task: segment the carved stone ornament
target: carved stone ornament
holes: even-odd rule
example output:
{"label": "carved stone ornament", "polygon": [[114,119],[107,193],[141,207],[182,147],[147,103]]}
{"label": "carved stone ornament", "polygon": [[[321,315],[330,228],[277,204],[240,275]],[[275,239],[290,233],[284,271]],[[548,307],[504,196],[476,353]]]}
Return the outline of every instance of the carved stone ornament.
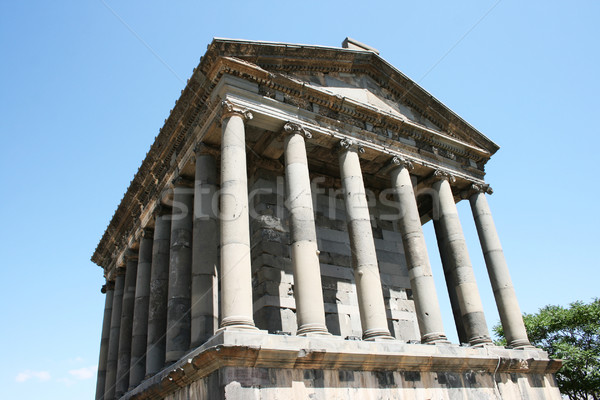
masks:
{"label": "carved stone ornament", "polygon": [[198,142],[194,147],[193,151],[194,151],[195,155],[211,155],[217,157],[220,153],[220,149],[202,142]]}
{"label": "carved stone ornament", "polygon": [[175,177],[172,182],[173,187],[180,187],[193,188],[194,186],[194,181],[184,176],[180,175],[176,177]]}
{"label": "carved stone ornament", "polygon": [[450,183],[454,183],[456,180],[455,176],[445,171],[439,169],[434,172],[433,177],[437,180],[446,180]]}
{"label": "carved stone ornament", "polygon": [[127,249],[127,250],[124,255],[124,258],[126,262],[132,261],[136,261],[138,258],[138,254],[137,250],[131,249]]}
{"label": "carved stone ornament", "polygon": [[292,122],[287,122],[284,126],[282,131],[286,134],[296,134],[296,133],[304,135],[305,139],[310,139],[312,138],[312,134],[306,130],[299,124]]}
{"label": "carved stone ornament", "polygon": [[414,166],[412,162],[402,157],[396,156],[394,156],[391,160],[391,164],[396,166],[400,166],[405,168],[409,171],[413,170]]}
{"label": "carved stone ornament", "polygon": [[148,238],[152,239],[154,234],[154,229],[150,228],[144,228],[143,227],[141,236],[144,238]]}
{"label": "carved stone ornament", "polygon": [[343,138],[345,139],[341,139],[336,148],[337,151],[347,151],[351,150],[355,147],[357,152],[360,154],[365,153],[365,151],[364,147],[358,144],[354,141],[348,138]]}
{"label": "carved stone ornament", "polygon": [[163,204],[158,204],[154,210],[153,213],[155,219],[158,215],[159,216],[167,215],[172,213],[172,208]]}
{"label": "carved stone ornament", "polygon": [[242,117],[247,121],[252,119],[253,117],[252,113],[246,109],[237,106],[226,100],[221,101],[222,110],[222,114],[221,121],[233,115],[237,115]]}
{"label": "carved stone ornament", "polygon": [[493,194],[493,190],[489,184],[479,184],[473,183],[470,188],[472,192],[476,192],[489,194],[489,195]]}

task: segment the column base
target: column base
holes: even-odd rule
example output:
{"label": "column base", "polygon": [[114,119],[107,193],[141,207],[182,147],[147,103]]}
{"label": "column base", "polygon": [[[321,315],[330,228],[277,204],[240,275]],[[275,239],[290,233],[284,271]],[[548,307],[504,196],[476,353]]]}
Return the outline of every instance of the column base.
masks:
{"label": "column base", "polygon": [[516,339],[518,340],[514,340],[507,344],[507,347],[520,350],[521,349],[528,349],[535,348],[528,340],[524,339]]}
{"label": "column base", "polygon": [[469,339],[469,345],[473,347],[482,347],[488,345],[493,345],[493,343],[490,337],[486,335],[482,336],[480,336],[472,338]]}
{"label": "column base", "polygon": [[244,316],[235,316],[231,317],[224,318],[221,322],[220,327],[216,332],[217,333],[224,330],[258,330],[253,321],[253,320],[248,318]]}
{"label": "column base", "polygon": [[385,340],[395,340],[395,338],[390,334],[388,330],[372,329],[373,330],[368,330],[363,332],[363,336],[362,339],[366,341],[375,341],[380,339]]}
{"label": "column base", "polygon": [[305,336],[303,337],[310,336],[330,336],[330,334],[325,326],[321,324],[305,324],[300,327],[296,332],[296,336]]}
{"label": "column base", "polygon": [[451,344],[451,342],[449,341],[444,333],[430,333],[423,335],[421,338],[421,343],[424,344]]}

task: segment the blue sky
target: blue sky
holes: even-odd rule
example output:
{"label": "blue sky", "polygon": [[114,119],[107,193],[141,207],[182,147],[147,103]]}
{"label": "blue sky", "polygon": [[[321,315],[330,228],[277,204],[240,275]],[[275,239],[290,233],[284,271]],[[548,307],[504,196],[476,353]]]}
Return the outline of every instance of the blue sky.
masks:
{"label": "blue sky", "polygon": [[[347,35],[379,49],[382,56],[502,147],[487,166],[487,180],[496,190],[489,200],[523,312],[533,312],[547,304],[566,304],[579,299],[587,301],[598,295],[600,263],[595,254],[600,223],[595,205],[600,194],[596,181],[599,138],[598,126],[600,53],[598,49],[600,5],[597,1],[560,2],[548,1],[381,2],[269,2],[126,2],[94,1],[4,2],[0,5],[0,173],[2,206],[0,210],[0,264],[2,273],[0,303],[3,328],[0,332],[0,398],[80,399],[93,397],[104,299],[99,290],[103,282],[101,269],[88,261],[121,198],[212,36],[337,46]],[[458,205],[490,326],[498,320],[468,204],[464,201]],[[431,227],[425,226],[435,275],[442,276]],[[445,314],[446,331],[453,336],[443,281],[439,281],[438,292]]]}

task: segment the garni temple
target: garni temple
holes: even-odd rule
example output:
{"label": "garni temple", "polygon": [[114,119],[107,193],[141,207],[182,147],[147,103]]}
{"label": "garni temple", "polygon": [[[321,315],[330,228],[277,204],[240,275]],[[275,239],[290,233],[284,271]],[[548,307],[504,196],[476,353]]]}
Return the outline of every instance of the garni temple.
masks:
{"label": "garni temple", "polygon": [[[101,289],[106,296],[99,357],[96,399],[554,399],[561,398],[553,375],[562,364],[530,344],[487,199],[492,190],[485,180],[485,165],[499,147],[381,57],[375,49],[347,37],[341,48],[214,38],[201,59],[127,189],[91,259],[102,268],[106,283]],[[492,343],[473,268],[486,268],[507,342],[506,348]],[[473,217],[482,248],[486,266],[471,264],[460,220]],[[426,245],[439,249],[447,291],[436,293]],[[439,297],[449,296],[455,327],[443,326]],[[421,225],[434,225],[437,241],[426,244]],[[456,202],[469,201],[473,215],[458,215]],[[458,343],[447,340],[446,329],[458,332]]]}

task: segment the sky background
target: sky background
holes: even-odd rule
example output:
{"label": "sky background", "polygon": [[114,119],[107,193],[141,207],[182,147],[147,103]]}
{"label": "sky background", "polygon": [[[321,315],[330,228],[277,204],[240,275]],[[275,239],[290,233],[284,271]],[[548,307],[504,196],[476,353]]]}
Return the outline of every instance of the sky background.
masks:
{"label": "sky background", "polygon": [[[338,46],[347,35],[380,50],[381,56],[502,147],[487,165],[487,180],[496,191],[489,200],[523,312],[533,313],[546,304],[567,304],[576,300],[590,301],[599,294],[598,230],[599,226],[597,168],[600,144],[598,122],[600,103],[599,2],[517,1],[408,2],[402,1],[204,2],[5,1],[0,4],[0,196],[0,266],[2,274],[0,296],[0,399],[90,399],[94,394],[104,300],[102,269],[88,261],[123,195],[174,103],[213,37],[221,37]],[[459,210],[490,328],[499,321],[469,207],[461,201]],[[448,335],[456,338],[443,281],[437,282]],[[425,227],[435,276],[442,275],[431,225]]]}

